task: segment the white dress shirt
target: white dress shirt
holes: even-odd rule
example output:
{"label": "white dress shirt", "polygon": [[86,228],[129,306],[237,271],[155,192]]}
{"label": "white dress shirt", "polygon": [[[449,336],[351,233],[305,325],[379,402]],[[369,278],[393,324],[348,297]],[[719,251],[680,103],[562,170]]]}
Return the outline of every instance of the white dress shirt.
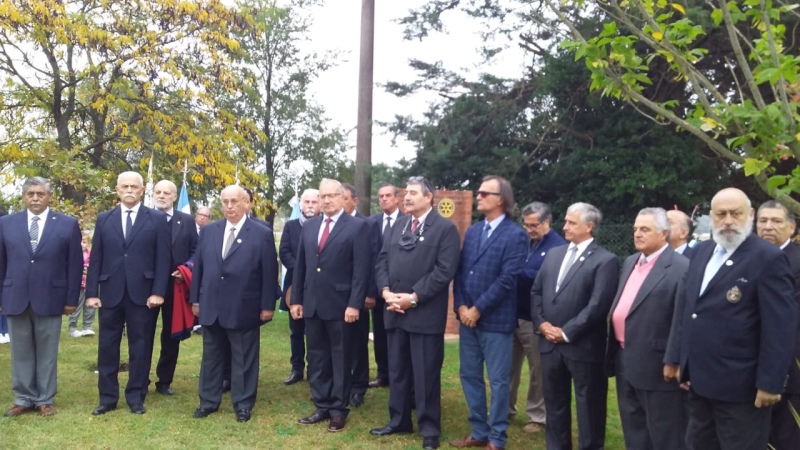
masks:
{"label": "white dress shirt", "polygon": [[128,215],[127,211],[130,210],[132,211],[131,215],[132,227],[135,222],[138,215],[139,208],[141,207],[141,202],[132,207],[133,208],[128,208],[122,204],[120,204],[121,212],[122,210],[121,217],[121,222],[124,235],[126,225],[127,215]]}
{"label": "white dress shirt", "polygon": [[226,221],[225,232],[223,236],[222,247],[222,253],[223,259],[225,256],[225,244],[229,237],[232,228],[235,228],[234,233],[234,239],[236,239],[244,224],[247,219],[247,215],[243,215],[239,222],[233,225],[230,221]]}
{"label": "white dress shirt", "polygon": [[29,232],[30,234],[30,229],[33,217],[38,217],[39,219],[38,221],[39,233],[36,240],[37,244],[41,239],[42,234],[46,223],[47,216],[49,212],[49,206],[40,214],[34,214],[29,210],[27,210],[27,217],[28,221],[27,223]]}

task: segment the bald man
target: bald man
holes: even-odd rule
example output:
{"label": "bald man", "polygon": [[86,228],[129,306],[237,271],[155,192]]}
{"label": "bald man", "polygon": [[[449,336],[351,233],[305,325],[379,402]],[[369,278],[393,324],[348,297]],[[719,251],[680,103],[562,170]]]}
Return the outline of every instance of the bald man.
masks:
{"label": "bald man", "polygon": [[670,234],[669,243],[674,251],[687,257],[691,258],[694,249],[688,245],[692,237],[691,233],[692,223],[690,217],[680,210],[668,210],[667,216],[670,226]]}
{"label": "bald man", "polygon": [[787,256],[778,247],[752,234],[754,212],[748,197],[739,189],[727,188],[717,193],[711,201],[712,239],[699,244],[691,260],[685,281],[685,291],[679,300],[664,362],[664,379],[677,378],[689,391],[689,420],[686,446],[690,449],[762,449],[767,447],[772,406],[780,400],[793,355],[793,345],[798,319],[798,306],[794,296],[794,284]]}

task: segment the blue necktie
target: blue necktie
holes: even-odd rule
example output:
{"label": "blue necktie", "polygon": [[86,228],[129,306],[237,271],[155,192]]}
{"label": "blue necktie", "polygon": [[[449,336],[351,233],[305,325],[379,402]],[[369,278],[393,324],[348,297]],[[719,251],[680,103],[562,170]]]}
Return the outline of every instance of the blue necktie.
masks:
{"label": "blue necktie", "polygon": [[705,269],[704,275],[700,291],[700,295],[702,295],[706,289],[708,284],[722,266],[726,260],[727,250],[723,247],[717,246]]}
{"label": "blue necktie", "polygon": [[491,230],[491,225],[487,222],[483,230],[481,237],[481,242],[480,240],[481,247],[485,244],[489,237],[489,234]]}

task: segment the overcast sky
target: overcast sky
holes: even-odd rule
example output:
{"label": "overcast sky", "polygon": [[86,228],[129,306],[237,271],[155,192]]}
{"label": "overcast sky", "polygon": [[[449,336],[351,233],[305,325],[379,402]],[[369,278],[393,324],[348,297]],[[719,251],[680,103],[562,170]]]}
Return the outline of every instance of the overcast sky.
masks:
{"label": "overcast sky", "polygon": [[[403,41],[403,27],[395,22],[398,18],[405,16],[409,10],[423,4],[426,0],[408,0],[398,1],[376,0],[373,116],[375,121],[391,121],[395,115],[412,115],[420,118],[428,102],[437,100],[435,94],[419,95],[408,98],[399,98],[387,93],[377,85],[390,81],[409,82],[414,79],[414,72],[408,65],[409,60],[415,58],[430,62],[441,60],[450,69],[464,68],[472,73],[487,72],[512,76],[519,73],[524,63],[524,56],[520,51],[506,56],[498,66],[481,66],[476,50],[480,45],[477,23],[458,13],[445,14],[446,33],[436,33],[421,41]],[[346,52],[339,65],[323,74],[312,87],[314,98],[326,108],[328,118],[346,130],[350,130],[349,139],[352,145],[351,158],[355,157],[360,32],[361,2],[352,0],[327,2],[313,11],[314,24],[310,44],[316,49],[337,49]],[[392,164],[401,158],[414,158],[415,152],[414,145],[399,139],[396,147],[391,147],[391,136],[381,127],[373,126],[373,163]]]}

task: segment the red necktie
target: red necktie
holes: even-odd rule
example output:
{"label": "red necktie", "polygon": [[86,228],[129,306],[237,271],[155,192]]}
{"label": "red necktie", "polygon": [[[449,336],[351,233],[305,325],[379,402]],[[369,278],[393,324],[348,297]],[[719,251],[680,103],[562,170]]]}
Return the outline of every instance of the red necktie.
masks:
{"label": "red necktie", "polygon": [[411,233],[415,233],[419,226],[419,221],[415,218],[412,223]]}
{"label": "red necktie", "polygon": [[330,232],[330,223],[333,221],[329,218],[325,219],[326,224],[319,242],[318,248],[318,252],[321,252],[329,236]]}

